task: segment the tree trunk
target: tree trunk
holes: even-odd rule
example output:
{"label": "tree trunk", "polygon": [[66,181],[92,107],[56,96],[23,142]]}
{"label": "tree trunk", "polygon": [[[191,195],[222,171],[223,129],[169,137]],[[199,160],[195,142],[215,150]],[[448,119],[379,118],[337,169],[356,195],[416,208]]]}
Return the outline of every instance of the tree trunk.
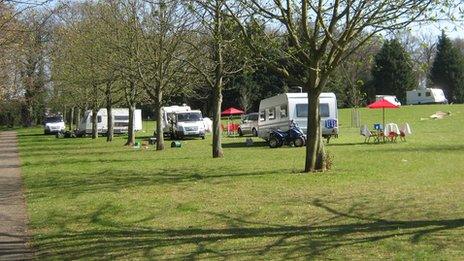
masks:
{"label": "tree trunk", "polygon": [[66,124],[68,121],[68,116],[67,107],[65,104],[63,111],[62,118],[63,116],[63,120],[65,123],[65,127],[66,125]]}
{"label": "tree trunk", "polygon": [[98,109],[96,108],[92,108],[92,139],[97,139],[98,137],[98,124],[97,119]]}
{"label": "tree trunk", "polygon": [[128,136],[127,141],[125,145],[128,146],[132,146],[135,144],[135,140],[134,123],[134,119],[135,105],[131,104],[129,107],[129,121],[128,132]]}
{"label": "tree trunk", "polygon": [[69,130],[71,131],[73,130],[74,116],[74,107],[71,107],[70,115],[69,126]]}
{"label": "tree trunk", "polygon": [[162,102],[162,95],[163,95],[162,91],[158,88],[157,89],[157,94],[158,92],[157,98],[155,101],[155,107],[156,127],[156,140],[157,138],[156,146],[156,150],[164,150],[165,146],[164,141],[163,127],[162,123],[163,123],[161,110]]}
{"label": "tree trunk", "polygon": [[112,107],[112,103],[113,103],[112,99],[112,95],[110,86],[107,85],[106,92],[106,99],[107,119],[107,127],[106,140],[107,142],[111,142],[113,140],[114,132],[113,120]]}
{"label": "tree trunk", "polygon": [[224,156],[221,141],[221,116],[222,94],[222,89],[224,73],[223,47],[223,16],[221,8],[224,2],[216,1],[215,5],[214,20],[214,33],[213,33],[215,40],[214,61],[216,64],[214,78],[213,99],[213,105],[214,109],[213,114],[213,146],[212,150],[213,158],[220,158]]}
{"label": "tree trunk", "polygon": [[324,145],[322,141],[322,135],[320,127],[319,102],[319,97],[320,91],[314,90],[314,88],[310,88],[308,92],[308,107],[307,130],[306,159],[304,172],[324,171],[326,169],[325,158],[325,154]]}
{"label": "tree trunk", "polygon": [[214,95],[213,93],[214,98],[213,125],[213,146],[212,150],[213,158],[219,158],[224,156],[221,141],[221,115],[222,93],[222,79],[219,79],[214,89]]}
{"label": "tree trunk", "polygon": [[113,120],[112,107],[111,102],[109,105],[108,103],[106,107],[107,111],[107,127],[106,140],[107,142],[111,142],[113,140],[114,132],[114,125]]}
{"label": "tree trunk", "polygon": [[80,126],[78,125],[80,125],[81,117],[81,108],[79,107],[77,108],[76,119],[76,127],[78,130]]}

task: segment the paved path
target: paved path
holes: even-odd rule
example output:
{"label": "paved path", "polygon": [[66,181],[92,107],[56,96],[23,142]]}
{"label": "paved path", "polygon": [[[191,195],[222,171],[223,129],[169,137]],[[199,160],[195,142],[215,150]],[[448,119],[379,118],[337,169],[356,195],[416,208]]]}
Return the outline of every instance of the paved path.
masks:
{"label": "paved path", "polygon": [[17,137],[16,132],[0,132],[0,260],[23,260],[32,258],[32,252],[27,245],[28,238],[27,233],[27,218],[26,209],[22,187],[22,183],[18,150],[17,145]]}

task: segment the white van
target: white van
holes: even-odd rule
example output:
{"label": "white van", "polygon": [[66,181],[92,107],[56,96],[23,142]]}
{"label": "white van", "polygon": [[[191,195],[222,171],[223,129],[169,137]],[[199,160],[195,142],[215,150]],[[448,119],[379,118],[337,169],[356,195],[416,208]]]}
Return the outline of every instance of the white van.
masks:
{"label": "white van", "polygon": [[174,118],[174,114],[178,112],[182,112],[191,111],[191,107],[184,104],[185,105],[180,106],[176,105],[172,106],[166,106],[161,108],[162,120],[162,127],[164,136],[170,136],[171,134],[171,122]]}
{"label": "white van", "polygon": [[[115,134],[120,134],[128,132],[129,120],[129,109],[125,108],[112,108],[113,124],[113,130]],[[87,110],[84,115],[80,122],[78,127],[79,133],[86,134],[92,134],[92,110]],[[108,119],[107,110],[106,108],[101,108],[97,113],[97,128],[99,134],[106,134],[108,130],[107,119]],[[138,131],[142,130],[142,115],[140,109],[136,109],[134,112],[134,131]]]}
{"label": "white van", "polygon": [[189,110],[191,111],[177,112],[173,113],[172,117],[171,130],[172,128],[171,135],[171,139],[182,139],[186,137],[200,137],[205,140],[205,134],[206,130],[201,111],[197,110]]}
{"label": "white van", "polygon": [[45,118],[44,123],[44,134],[52,134],[65,131],[65,123],[61,115],[57,115],[59,116],[49,116]]}
{"label": "white van", "polygon": [[420,89],[409,91],[406,92],[407,105],[408,104],[424,104],[441,103],[445,104],[449,102],[446,98],[442,89],[434,88],[426,88],[424,89]]}
{"label": "white van", "polygon": [[384,99],[395,105],[400,106],[401,106],[401,102],[399,101],[395,95],[376,95],[375,97],[375,101],[378,101]]}
{"label": "white van", "polygon": [[[274,129],[279,129],[285,131],[289,129],[290,123],[292,120],[307,134],[308,99],[307,97],[307,93],[285,93],[261,100],[259,110],[258,132],[258,136],[268,141],[270,131]],[[338,110],[336,97],[334,93],[321,93],[319,97],[319,109],[321,117],[321,129],[323,137],[328,139],[333,136],[337,137],[339,132],[338,127]]]}

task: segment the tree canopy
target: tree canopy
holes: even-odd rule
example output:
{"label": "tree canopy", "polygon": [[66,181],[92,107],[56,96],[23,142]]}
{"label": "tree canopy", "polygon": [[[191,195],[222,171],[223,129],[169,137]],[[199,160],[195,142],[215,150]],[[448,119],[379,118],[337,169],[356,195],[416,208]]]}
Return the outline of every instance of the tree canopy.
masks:
{"label": "tree canopy", "polygon": [[398,40],[394,39],[392,40],[387,40],[380,51],[376,54],[374,67],[372,68],[373,82],[373,87],[375,90],[375,94],[379,94],[396,95],[399,100],[404,104],[406,101],[406,91],[414,89],[417,85],[416,78],[412,69],[412,62],[410,56]]}
{"label": "tree canopy", "polygon": [[443,31],[438,41],[437,49],[437,53],[430,72],[430,78],[434,85],[439,88],[442,88],[447,99],[451,102],[457,102],[461,103],[464,102],[464,56],[453,44]]}

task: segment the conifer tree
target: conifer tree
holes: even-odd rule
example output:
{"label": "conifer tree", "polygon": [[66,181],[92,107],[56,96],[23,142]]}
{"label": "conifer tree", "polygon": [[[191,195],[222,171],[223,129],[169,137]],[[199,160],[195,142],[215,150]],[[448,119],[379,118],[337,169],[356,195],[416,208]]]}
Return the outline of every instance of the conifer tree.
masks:
{"label": "conifer tree", "polygon": [[443,31],[439,39],[437,47],[437,54],[430,70],[430,78],[436,88],[437,87],[443,89],[445,95],[449,102],[464,102],[464,58],[461,52],[453,44]]}
{"label": "conifer tree", "polygon": [[413,71],[411,58],[399,41],[395,39],[386,41],[379,53],[375,56],[375,64],[372,70],[373,81],[373,85],[376,94],[396,95],[399,100],[404,104],[406,101],[406,91],[414,89],[416,86],[416,80]]}

